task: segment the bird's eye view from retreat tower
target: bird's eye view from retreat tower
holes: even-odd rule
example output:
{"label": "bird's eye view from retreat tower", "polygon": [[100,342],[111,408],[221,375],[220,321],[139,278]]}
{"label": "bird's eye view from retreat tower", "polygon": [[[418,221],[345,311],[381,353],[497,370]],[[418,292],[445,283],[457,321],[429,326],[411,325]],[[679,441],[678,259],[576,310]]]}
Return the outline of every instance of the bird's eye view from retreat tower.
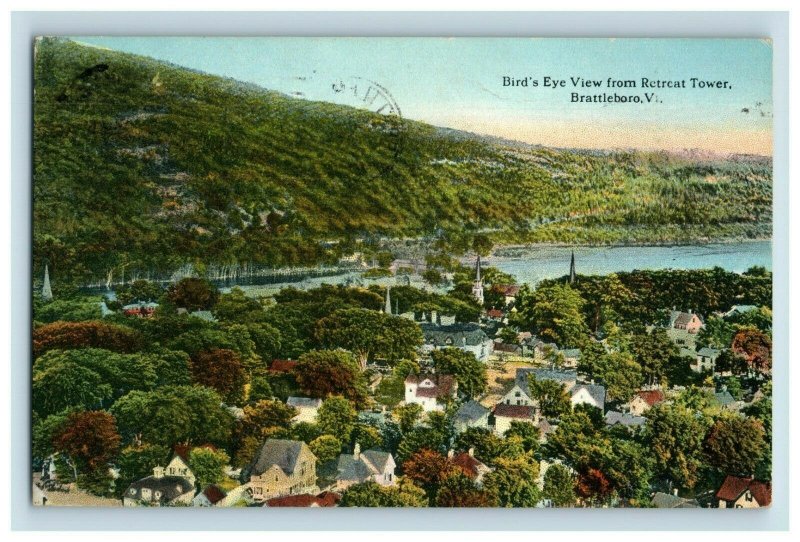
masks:
{"label": "bird's eye view from retreat tower", "polygon": [[32,318],[30,470],[33,505],[48,507],[388,507],[659,508],[748,509],[770,507],[772,496],[772,284],[773,174],[772,41],[764,39],[369,38],[44,36],[33,40]]}

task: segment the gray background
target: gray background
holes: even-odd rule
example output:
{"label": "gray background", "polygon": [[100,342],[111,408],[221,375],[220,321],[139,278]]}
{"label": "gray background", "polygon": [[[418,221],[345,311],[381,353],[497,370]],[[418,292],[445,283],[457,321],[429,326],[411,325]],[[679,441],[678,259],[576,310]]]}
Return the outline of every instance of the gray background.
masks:
{"label": "gray background", "polygon": [[[11,19],[11,75],[12,305],[16,316],[11,323],[11,490],[11,521],[13,530],[250,530],[257,529],[410,530],[653,530],[788,530],[788,316],[789,239],[788,234],[788,56],[789,16],[781,12],[592,12],[502,13],[388,12],[294,13],[236,12],[14,12]],[[774,313],[774,443],[773,506],[769,509],[756,510],[534,509],[235,509],[147,509],[35,508],[30,505],[29,427],[30,417],[30,276],[32,39],[38,35],[179,35],[410,36],[630,37],[771,37],[774,41],[774,237],[773,241]]]}

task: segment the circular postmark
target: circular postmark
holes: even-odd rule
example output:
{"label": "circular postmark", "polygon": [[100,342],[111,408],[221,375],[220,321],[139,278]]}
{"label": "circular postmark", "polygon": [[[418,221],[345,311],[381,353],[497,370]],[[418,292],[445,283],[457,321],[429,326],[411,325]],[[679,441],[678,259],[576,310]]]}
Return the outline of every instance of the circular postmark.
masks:
{"label": "circular postmark", "polygon": [[334,80],[329,87],[336,98],[336,102],[371,111],[379,116],[368,120],[362,127],[380,134],[376,144],[388,151],[376,164],[371,164],[372,168],[377,170],[377,174],[368,177],[386,176],[392,172],[401,158],[406,137],[406,125],[403,119],[400,107],[391,92],[383,85],[367,78],[355,76]]}

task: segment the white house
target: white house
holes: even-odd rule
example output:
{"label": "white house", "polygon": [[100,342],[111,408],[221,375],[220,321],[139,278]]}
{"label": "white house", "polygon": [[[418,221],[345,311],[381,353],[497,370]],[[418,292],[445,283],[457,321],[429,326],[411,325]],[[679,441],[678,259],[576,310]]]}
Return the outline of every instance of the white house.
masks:
{"label": "white house", "polygon": [[131,507],[144,505],[149,506],[166,506],[180,504],[191,504],[195,493],[194,483],[182,476],[165,475],[165,468],[160,466],[153,469],[153,475],[134,482],[127,489],[123,497],[123,505]]}
{"label": "white house", "polygon": [[164,469],[164,476],[177,476],[185,478],[193,485],[196,483],[196,478],[186,462],[179,454],[175,454],[171,460]]}
{"label": "white house", "polygon": [[197,494],[192,501],[192,505],[196,507],[212,507],[223,501],[228,494],[216,485],[211,484]]}
{"label": "white house", "polygon": [[538,424],[538,414],[536,408],[532,406],[497,404],[493,411],[494,425],[494,429],[497,434],[502,435],[511,427],[511,422],[516,421],[534,424]]}
{"label": "white house", "polygon": [[579,404],[587,404],[604,411],[606,390],[604,386],[595,384],[576,384],[569,390],[570,396],[570,401],[573,407]]}
{"label": "white house", "polygon": [[336,488],[339,492],[354,484],[372,481],[382,486],[394,486],[396,482],[395,472],[396,464],[391,453],[373,449],[360,452],[360,445],[355,443],[353,454],[340,454],[337,466]]}
{"label": "white house", "polygon": [[716,360],[719,357],[721,350],[708,347],[704,347],[698,351],[694,362],[689,365],[691,369],[696,372],[714,372]]}
{"label": "white house", "polygon": [[295,408],[299,413],[291,420],[295,423],[301,422],[315,423],[316,421],[318,411],[322,404],[322,399],[317,398],[295,397],[287,397],[287,405]]}
{"label": "white house", "polygon": [[405,381],[405,400],[406,404],[416,403],[421,405],[425,412],[438,411],[444,411],[444,402],[456,398],[457,388],[457,384],[454,377],[450,375],[429,374],[427,375],[409,375]]}
{"label": "white house", "polygon": [[728,475],[725,479],[722,485],[715,495],[718,500],[718,508],[757,508],[770,506],[771,502],[771,483],[759,481],[752,478],[746,478]]}
{"label": "white house", "polygon": [[477,323],[471,323],[444,325],[423,322],[420,325],[424,338],[423,350],[427,352],[451,347],[460,349],[464,351],[473,353],[478,360],[485,362],[493,351],[494,343]]}
{"label": "white house", "polygon": [[490,410],[474,400],[469,400],[461,405],[455,414],[453,420],[454,428],[457,433],[462,433],[471,427],[484,428],[488,427],[489,421]]}

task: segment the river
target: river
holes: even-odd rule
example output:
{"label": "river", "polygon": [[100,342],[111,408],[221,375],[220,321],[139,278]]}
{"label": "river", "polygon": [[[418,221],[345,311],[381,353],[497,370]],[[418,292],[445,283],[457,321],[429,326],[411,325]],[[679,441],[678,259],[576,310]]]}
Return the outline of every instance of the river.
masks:
{"label": "river", "polygon": [[[493,266],[516,277],[518,283],[535,285],[541,280],[561,277],[568,274],[571,255],[574,249],[576,264],[576,273],[586,275],[603,275],[615,272],[639,270],[671,269],[700,269],[718,266],[728,271],[740,273],[753,266],[762,266],[771,271],[771,240],[732,243],[672,246],[580,247],[553,247],[545,246],[523,247],[510,247],[499,250],[497,255],[484,258],[485,265]],[[304,289],[316,287],[323,283],[361,285],[406,283],[406,278],[363,279],[360,273],[349,272],[321,277],[309,277],[295,281],[264,284],[257,281],[241,286],[246,290],[258,290],[262,295],[273,293],[286,286],[293,286]],[[409,279],[413,286],[426,287],[420,277],[416,276]],[[465,264],[473,265],[475,260],[463,260]],[[227,291],[231,284],[226,284],[222,291]]]}

